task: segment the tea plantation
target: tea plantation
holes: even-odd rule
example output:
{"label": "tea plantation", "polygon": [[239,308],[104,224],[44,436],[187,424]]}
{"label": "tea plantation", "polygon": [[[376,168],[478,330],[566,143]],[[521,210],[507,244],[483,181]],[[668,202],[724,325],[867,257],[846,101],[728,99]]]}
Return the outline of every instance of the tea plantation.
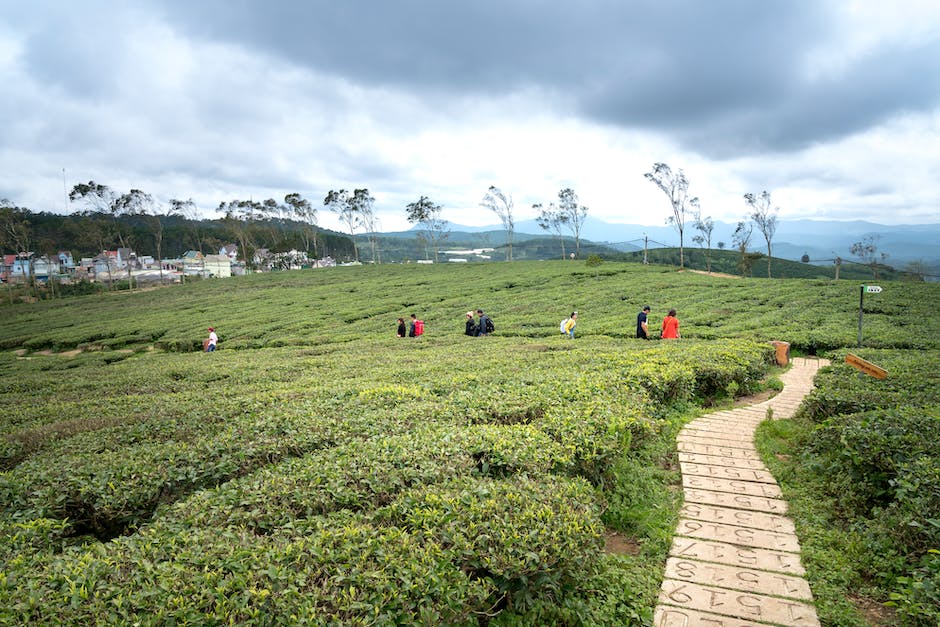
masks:
{"label": "tea plantation", "polygon": [[[770,340],[789,340],[794,351],[840,357],[857,342],[859,290],[857,282],[728,279],[626,263],[516,262],[511,264],[354,267],[249,276],[148,291],[113,293],[2,307],[0,342],[0,624],[247,624],[456,625],[649,624],[679,502],[674,433],[690,418],[730,397],[775,387]],[[777,467],[797,491],[798,526],[821,557],[832,547],[832,533],[849,526],[891,557],[878,561],[860,547],[854,564],[810,558],[808,568],[824,621],[849,624],[863,616],[839,594],[854,586],[875,603],[894,600],[893,620],[928,621],[937,583],[940,516],[937,439],[940,342],[940,285],[885,282],[883,293],[865,297],[863,355],[883,364],[893,375],[879,385],[838,364],[826,370],[800,421],[776,424],[766,443],[806,463]],[[669,308],[678,309],[683,340],[676,342],[634,340],[636,312],[649,303],[653,328]],[[485,339],[463,336],[464,313],[480,307],[493,317],[497,332]],[[426,322],[421,338],[395,338],[396,319],[415,313]],[[562,338],[557,324],[573,310],[580,312],[575,340]],[[199,352],[208,325],[222,338],[218,352]],[[818,486],[818,498],[801,499],[808,485]],[[839,500],[822,514],[812,507]]]}

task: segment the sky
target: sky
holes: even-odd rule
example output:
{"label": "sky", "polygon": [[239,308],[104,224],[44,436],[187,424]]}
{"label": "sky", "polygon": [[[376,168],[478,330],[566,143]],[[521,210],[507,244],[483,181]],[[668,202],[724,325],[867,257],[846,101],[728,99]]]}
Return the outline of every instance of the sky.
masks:
{"label": "sky", "polygon": [[659,161],[685,173],[706,217],[733,223],[747,215],[743,194],[770,191],[781,221],[801,219],[865,220],[885,224],[940,223],[940,4],[934,0],[586,0],[559,2],[528,0],[395,0],[138,0],[129,3],[104,0],[0,0],[0,197],[35,211],[69,213],[85,208],[66,201],[73,185],[94,180],[120,192],[141,188],[162,202],[192,198],[207,218],[225,201],[282,197],[297,191],[319,208],[319,224],[342,230],[340,221],[321,204],[329,190],[369,188],[383,232],[408,229],[405,206],[423,196],[442,206],[442,217],[457,225],[498,225],[499,218],[479,204],[491,184],[513,197],[515,221],[534,217],[533,204],[556,202],[559,190],[572,187],[592,218],[627,224],[662,225],[672,212],[665,194],[643,176]]}

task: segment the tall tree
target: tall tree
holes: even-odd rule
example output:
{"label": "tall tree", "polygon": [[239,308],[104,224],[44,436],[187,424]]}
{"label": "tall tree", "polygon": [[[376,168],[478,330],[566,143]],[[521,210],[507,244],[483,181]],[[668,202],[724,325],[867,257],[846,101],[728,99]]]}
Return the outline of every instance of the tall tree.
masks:
{"label": "tall tree", "polygon": [[881,236],[875,235],[867,235],[862,240],[851,245],[850,250],[851,254],[861,259],[863,263],[870,266],[872,270],[874,281],[879,279],[878,270],[879,264],[884,264],[888,256],[887,254],[878,250],[878,242]]}
{"label": "tall tree", "polygon": [[689,199],[688,194],[689,182],[681,169],[674,173],[666,163],[655,163],[651,172],[645,173],[643,176],[658,186],[667,196],[671,205],[672,215],[665,220],[677,230],[680,240],[680,269],[684,267],[684,234],[686,217],[693,200],[697,202],[697,199]]}
{"label": "tall tree", "polygon": [[702,218],[700,209],[696,211],[693,227],[700,233],[692,238],[694,242],[699,244],[705,251],[707,271],[711,273],[711,241],[714,228],[714,224],[713,220],[710,216]]}
{"label": "tall tree", "polygon": [[580,258],[580,233],[587,215],[588,208],[580,205],[578,197],[574,190],[570,188],[565,188],[558,192],[559,203],[558,208],[566,217],[566,223],[574,236],[576,248],[576,256]]}
{"label": "tall tree", "polygon": [[747,252],[753,231],[753,225],[747,220],[743,220],[738,222],[736,229],[731,237],[739,253],[739,269],[744,277],[751,276],[751,270],[754,262],[759,255]]}
{"label": "tall tree", "polygon": [[284,203],[290,216],[304,224],[303,235],[303,239],[305,251],[309,256],[311,242],[313,247],[313,253],[314,259],[318,259],[317,231],[318,227],[318,218],[317,209],[306,199],[299,193],[290,193],[285,196]]}
{"label": "tall tree", "polygon": [[514,234],[514,218],[513,214],[514,206],[512,196],[505,193],[500,189],[491,185],[481,201],[480,205],[494,212],[499,218],[506,232],[507,256],[507,261],[512,261],[512,249]]}
{"label": "tall tree", "polygon": [[552,232],[554,236],[560,241],[563,261],[566,258],[564,240],[564,236],[563,229],[568,225],[569,216],[558,209],[554,203],[550,203],[547,208],[540,203],[532,206],[537,213],[536,221],[539,227],[544,230]]}
{"label": "tall tree", "polygon": [[752,193],[748,193],[744,196],[746,203],[751,207],[750,219],[754,222],[765,238],[767,249],[767,264],[768,278],[771,278],[771,269],[772,251],[771,244],[777,225],[779,207],[771,208],[771,193],[765,190],[758,195]]}
{"label": "tall tree", "polygon": [[366,232],[371,247],[372,259],[372,263],[381,263],[377,256],[377,232],[379,228],[379,222],[374,209],[375,198],[371,196],[368,189],[356,189],[350,202],[355,208],[358,214],[359,222]]}
{"label": "tall tree", "polygon": [[121,248],[129,248],[129,237],[118,218],[122,214],[122,209],[118,202],[121,197],[117,192],[106,185],[97,183],[92,180],[85,184],[76,184],[69,194],[69,201],[74,202],[83,202],[87,208],[110,216],[112,220],[113,231]]}
{"label": "tall tree", "polygon": [[[31,256],[32,238],[32,231],[29,220],[30,210],[23,208],[16,207],[9,201],[4,199],[0,201],[0,252],[10,249],[25,265],[27,287],[31,292],[36,289],[33,269],[33,260]],[[13,303],[13,297],[12,286],[8,291],[11,304]]]}
{"label": "tall tree", "polygon": [[360,222],[358,212],[358,204],[353,204],[352,198],[344,188],[338,191],[330,190],[324,200],[324,205],[331,211],[338,215],[341,221],[345,223],[350,233],[354,248],[355,261],[359,262],[359,253],[355,238],[355,229],[359,226]]}
{"label": "tall tree", "polygon": [[218,210],[224,215],[223,222],[231,232],[238,242],[240,251],[245,262],[246,270],[250,272],[255,268],[255,257],[259,248],[257,240],[257,227],[259,222],[266,217],[266,209],[263,203],[251,200],[231,200],[233,201],[220,203]]}
{"label": "tall tree", "polygon": [[[116,202],[120,212],[126,215],[138,216],[147,224],[154,238],[157,260],[160,266],[160,281],[163,282],[162,259],[162,246],[164,229],[163,218],[160,214],[160,207],[158,202],[149,194],[137,189],[133,189],[127,193],[120,196]],[[128,263],[128,282],[132,283],[131,263]]]}
{"label": "tall tree", "polygon": [[195,203],[192,199],[183,200],[179,199],[170,199],[170,215],[177,215],[185,219],[190,231],[190,235],[192,238],[193,249],[205,254],[204,246],[205,242],[204,229],[200,213]]}
{"label": "tall tree", "polygon": [[406,206],[407,218],[410,223],[423,225],[425,230],[424,236],[434,251],[434,262],[438,262],[440,243],[448,237],[447,221],[442,218],[442,206],[434,203],[426,196],[421,196],[419,200]]}

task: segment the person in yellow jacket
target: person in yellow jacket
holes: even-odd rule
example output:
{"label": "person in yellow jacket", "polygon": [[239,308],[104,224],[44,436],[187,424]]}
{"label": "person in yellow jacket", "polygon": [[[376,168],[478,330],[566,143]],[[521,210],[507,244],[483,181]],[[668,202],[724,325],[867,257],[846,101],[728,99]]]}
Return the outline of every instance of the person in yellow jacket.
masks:
{"label": "person in yellow jacket", "polygon": [[575,330],[577,322],[577,311],[574,311],[568,319],[564,322],[563,329],[564,334],[571,339],[574,339],[575,335]]}

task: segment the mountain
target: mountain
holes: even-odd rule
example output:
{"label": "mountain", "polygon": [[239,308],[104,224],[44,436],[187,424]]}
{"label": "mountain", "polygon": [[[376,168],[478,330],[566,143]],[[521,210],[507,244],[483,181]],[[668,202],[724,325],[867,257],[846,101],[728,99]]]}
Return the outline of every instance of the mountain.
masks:
{"label": "mountain", "polygon": [[[903,265],[908,262],[919,260],[931,265],[940,264],[940,224],[912,225],[884,225],[863,221],[779,220],[772,244],[774,257],[797,260],[807,253],[812,260],[830,260],[837,256],[851,260],[850,246],[870,235],[877,237],[878,250],[888,255],[886,262],[890,265]],[[670,225],[650,226],[607,222],[588,216],[581,231],[582,240],[588,240],[620,250],[631,250],[644,247],[644,239],[648,238],[648,247],[677,247],[679,243],[678,233]],[[486,234],[490,241],[497,244],[504,240],[504,231],[500,225],[478,227],[450,224],[453,232]],[[717,248],[719,242],[723,242],[726,248],[733,248],[732,237],[737,224],[716,221],[712,236],[712,247]],[[515,224],[515,240],[519,241],[523,235],[544,237],[548,235],[532,220],[522,220]],[[697,234],[690,219],[686,224],[684,241],[687,248],[698,248],[691,238]],[[765,243],[762,235],[756,229],[751,238],[751,249],[758,251],[765,250]]]}

